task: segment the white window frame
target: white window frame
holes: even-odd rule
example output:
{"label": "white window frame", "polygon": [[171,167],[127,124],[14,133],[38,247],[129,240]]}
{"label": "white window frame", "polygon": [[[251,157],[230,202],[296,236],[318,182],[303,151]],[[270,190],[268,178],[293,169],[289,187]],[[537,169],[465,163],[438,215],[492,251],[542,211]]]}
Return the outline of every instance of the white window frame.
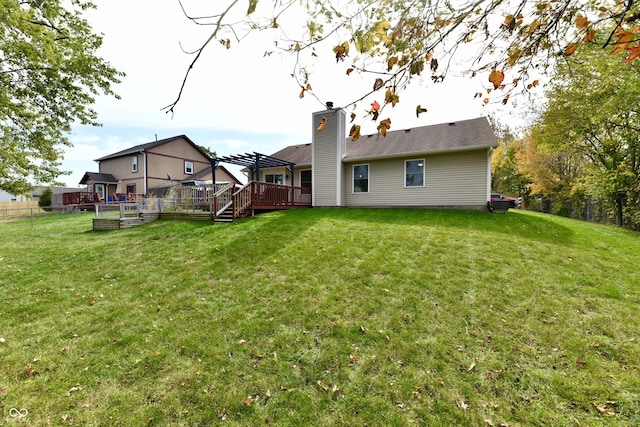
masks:
{"label": "white window frame", "polygon": [[105,200],[106,196],[106,188],[105,184],[95,184],[95,194],[96,192],[101,200]]}
{"label": "white window frame", "polygon": [[138,171],[138,156],[136,155],[131,157],[131,172],[133,173],[137,173]]}
{"label": "white window frame", "polygon": [[[352,194],[367,194],[370,192],[371,182],[371,169],[369,163],[365,163],[363,164],[354,164],[352,167]],[[367,166],[367,174],[366,178],[367,182],[367,191],[356,191],[356,167],[360,166]]]}
{"label": "white window frame", "polygon": [[194,162],[192,161],[185,160],[184,163],[184,173],[188,175],[190,175],[194,174]]}
{"label": "white window frame", "polygon": [[[425,186],[426,178],[425,169],[426,171],[425,159],[421,158],[423,159],[408,159],[404,161],[404,187],[407,188],[424,188]],[[407,166],[408,162],[421,162],[422,164],[422,184],[420,185],[408,185],[407,174]]]}

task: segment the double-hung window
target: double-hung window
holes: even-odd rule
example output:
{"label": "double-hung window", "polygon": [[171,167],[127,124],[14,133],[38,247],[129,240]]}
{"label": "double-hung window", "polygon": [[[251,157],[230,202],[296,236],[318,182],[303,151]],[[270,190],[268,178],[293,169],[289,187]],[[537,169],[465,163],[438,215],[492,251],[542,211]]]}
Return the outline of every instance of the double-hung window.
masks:
{"label": "double-hung window", "polygon": [[194,173],[194,162],[190,161],[184,161],[184,173],[190,175]]}
{"label": "double-hung window", "polygon": [[424,187],[425,183],[425,163],[424,159],[405,160],[405,187]]}
{"label": "double-hung window", "polygon": [[138,171],[138,157],[137,155],[131,157],[131,172],[133,173],[137,173]]}
{"label": "double-hung window", "polygon": [[353,193],[369,193],[369,164],[358,164],[353,166]]}

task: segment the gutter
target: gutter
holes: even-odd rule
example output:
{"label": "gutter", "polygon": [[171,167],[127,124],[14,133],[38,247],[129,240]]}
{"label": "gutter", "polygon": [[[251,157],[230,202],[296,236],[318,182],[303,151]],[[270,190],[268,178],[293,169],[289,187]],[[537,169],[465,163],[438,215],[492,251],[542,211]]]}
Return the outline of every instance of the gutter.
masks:
{"label": "gutter", "polygon": [[443,154],[461,152],[481,150],[492,149],[498,145],[480,145],[478,146],[472,146],[453,149],[443,149],[431,151],[421,151],[401,153],[393,153],[374,156],[349,157],[347,156],[343,157],[342,162],[346,163],[375,160],[393,159],[425,155]]}

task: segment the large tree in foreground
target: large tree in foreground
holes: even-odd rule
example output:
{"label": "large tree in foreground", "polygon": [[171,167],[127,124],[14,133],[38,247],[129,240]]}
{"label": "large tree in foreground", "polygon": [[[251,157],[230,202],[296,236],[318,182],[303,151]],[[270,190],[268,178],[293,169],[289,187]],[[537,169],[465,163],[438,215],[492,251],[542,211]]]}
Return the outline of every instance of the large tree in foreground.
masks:
{"label": "large tree in foreground", "polygon": [[[200,10],[194,1],[181,0],[185,15],[196,24],[210,26],[211,30],[198,48],[190,52],[194,55],[177,98],[165,109],[173,113],[191,70],[205,51],[217,48],[232,48],[251,32],[258,31],[272,36],[274,43],[262,56],[278,51],[292,55],[294,64],[292,76],[296,79],[300,98],[308,94],[321,98],[322,94],[313,93],[314,78],[308,66],[322,52],[332,52],[337,63],[336,73],[350,75],[360,73],[371,77],[360,93],[348,105],[364,103],[366,115],[379,122],[383,134],[391,123],[379,115],[388,106],[395,106],[401,99],[401,92],[419,75],[421,81],[442,82],[451,70],[481,77],[483,84],[475,94],[479,102],[509,102],[510,96],[535,89],[558,57],[572,55],[581,44],[594,43],[598,32],[606,32],[600,43],[610,51],[623,55],[630,60],[640,55],[636,23],[640,17],[640,6],[633,1],[565,0],[551,2],[546,0],[228,0],[209,4]],[[416,115],[426,110],[417,104]]]}
{"label": "large tree in foreground", "polygon": [[95,7],[90,1],[74,0],[0,0],[0,188],[14,194],[26,193],[34,184],[52,183],[64,172],[60,170],[61,147],[71,145],[67,137],[73,123],[97,125],[97,113],[90,107],[98,94],[116,95],[111,88],[123,75],[95,54],[103,39],[94,33],[82,14],[86,9]]}

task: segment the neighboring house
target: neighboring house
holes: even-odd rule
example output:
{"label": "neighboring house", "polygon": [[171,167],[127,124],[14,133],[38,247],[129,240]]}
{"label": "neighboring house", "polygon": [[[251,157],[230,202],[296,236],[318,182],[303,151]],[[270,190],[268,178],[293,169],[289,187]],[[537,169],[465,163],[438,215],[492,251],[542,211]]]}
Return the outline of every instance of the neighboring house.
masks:
{"label": "neighboring house", "polygon": [[[115,194],[147,194],[153,189],[170,187],[177,184],[196,180],[201,181],[212,181],[211,162],[207,154],[185,135],[181,135],[140,145],[105,156],[96,160],[99,164],[99,172],[86,172],[79,184],[87,185],[87,192],[96,193],[101,200],[107,200]],[[227,170],[221,166],[216,169],[215,178],[216,182],[241,183]]]}
{"label": "neighboring house", "polygon": [[63,204],[63,194],[68,193],[81,192],[86,191],[82,188],[66,187],[57,187],[39,187],[35,188],[32,192],[32,196],[33,200],[39,200],[43,192],[48,188],[52,190],[51,199],[51,206],[58,206]]}
{"label": "neighboring house", "polygon": [[[364,136],[355,141],[346,136],[346,112],[341,109],[329,109],[313,114],[313,134],[312,143],[287,147],[269,156],[295,164],[293,171],[294,185],[312,188],[313,206],[320,207],[448,207],[474,209],[486,209],[490,196],[491,152],[498,144],[487,118],[480,118],[388,132],[385,138],[379,134]],[[291,172],[289,168],[283,167],[259,169],[259,181],[291,185]],[[325,119],[324,129],[318,131],[319,124]]]}
{"label": "neighboring house", "polygon": [[0,190],[0,202],[15,202],[30,201],[31,199],[30,197],[23,195],[14,195],[7,192],[3,190]]}

